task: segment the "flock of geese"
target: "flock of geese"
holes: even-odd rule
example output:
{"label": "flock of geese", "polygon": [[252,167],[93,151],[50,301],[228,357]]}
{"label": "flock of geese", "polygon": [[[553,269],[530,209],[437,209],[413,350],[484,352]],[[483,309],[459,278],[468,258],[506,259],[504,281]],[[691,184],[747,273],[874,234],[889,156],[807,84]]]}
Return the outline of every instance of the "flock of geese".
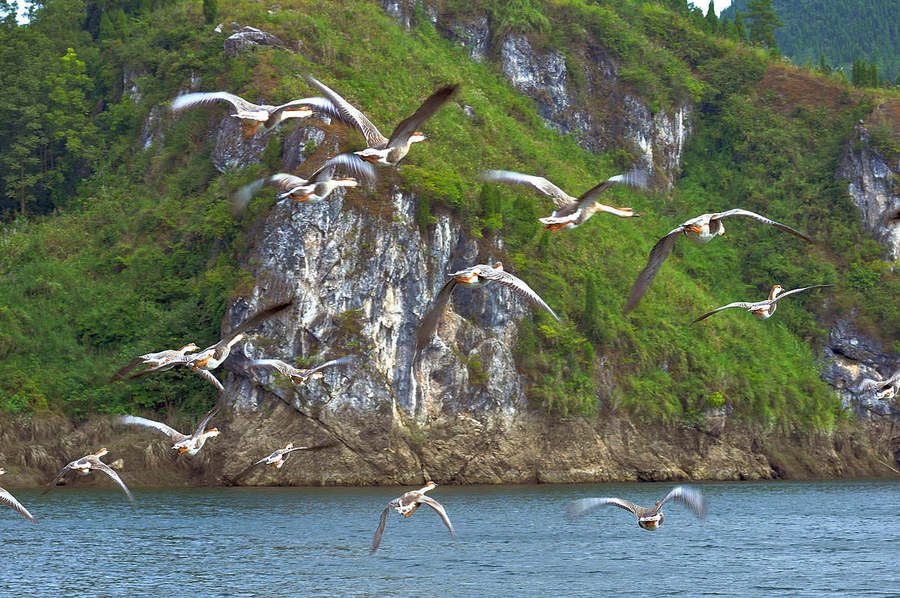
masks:
{"label": "flock of geese", "polygon": [[[316,113],[359,130],[368,145],[365,149],[329,158],[309,179],[282,172],[258,180],[235,191],[229,199],[236,210],[243,210],[253,196],[266,185],[278,189],[278,198],[311,203],[325,200],[334,189],[375,183],[375,165],[396,166],[408,153],[412,144],[426,140],[426,136],[417,129],[458,92],[459,84],[443,86],[430,95],[413,114],[399,123],[386,138],[365,115],[330,88],[309,75],[306,80],[325,96],[299,99],[278,106],[256,105],[228,92],[190,93],[176,97],[171,106],[174,111],[214,102],[229,102],[246,138],[275,127],[288,118],[307,118]],[[576,198],[543,177],[502,170],[486,170],[481,175],[482,182],[523,185],[551,198],[557,209],[539,221],[551,232],[576,228],[601,211],[624,219],[641,216],[630,208],[610,206],[597,201],[602,193],[617,183],[644,189],[647,183],[647,172],[637,169],[605,179]],[[185,366],[224,392],[224,386],[212,372],[224,362],[249,329],[289,308],[292,300],[257,313],[213,345],[201,350],[193,342],[178,348],[138,356],[112,375],[111,382],[137,378]],[[623,314],[634,308],[646,292],[679,237],[683,235],[702,244],[725,234],[723,219],[738,216],[777,228],[812,243],[808,236],[788,226],[741,208],[723,212],[704,214],[678,225],[653,246],[646,267],[640,272],[625,303]],[[416,351],[426,348],[435,331],[455,286],[479,287],[493,283],[507,287],[559,320],[552,308],[522,280],[505,270],[499,261],[493,265],[475,265],[450,274],[421,323],[416,336]],[[568,511],[577,516],[601,506],[613,505],[632,512],[641,528],[655,531],[663,522],[662,506],[671,500],[685,505],[700,518],[707,511],[701,494],[693,489],[678,486],[648,509],[619,498],[587,498],[574,502]],[[196,455],[219,430],[206,427],[218,411],[218,405],[208,412],[189,436],[161,422],[131,415],[117,416],[116,424],[149,427],[167,436],[179,454]],[[422,488],[405,493],[390,502],[382,512],[370,551],[378,549],[391,508],[408,519],[422,503],[435,511],[455,538],[454,528],[442,504],[425,494],[437,486],[433,481]],[[322,376],[321,369],[352,364],[356,357],[347,355],[304,370],[277,359],[256,359],[248,367],[270,368],[295,385]],[[697,317],[695,323],[728,308],[744,308],[763,320],[772,316],[779,300],[798,293],[833,285],[819,284],[786,291],[776,284],[765,301],[730,303]],[[100,460],[108,451],[104,448],[68,463],[44,489],[45,494],[70,470],[85,475],[96,469],[111,477],[130,501],[134,500],[126,485],[111,467]],[[291,452],[309,449],[289,442],[253,464],[281,468]],[[900,386],[900,372],[884,381],[865,380],[860,388],[874,389],[883,397],[892,397]],[[33,515],[7,491],[0,488],[0,500],[34,523]]]}

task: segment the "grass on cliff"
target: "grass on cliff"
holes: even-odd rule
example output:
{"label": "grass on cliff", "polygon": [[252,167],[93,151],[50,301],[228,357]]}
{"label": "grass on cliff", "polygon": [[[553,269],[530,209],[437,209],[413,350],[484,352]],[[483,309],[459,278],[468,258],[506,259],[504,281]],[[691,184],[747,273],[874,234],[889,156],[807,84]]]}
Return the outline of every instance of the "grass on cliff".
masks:
{"label": "grass on cliff", "polygon": [[[598,216],[577,230],[550,236],[534,220],[550,212],[550,202],[514,188],[483,188],[474,181],[481,168],[504,168],[546,176],[574,195],[623,168],[621,147],[597,156],[544,126],[531,101],[516,93],[494,65],[470,62],[466,51],[441,38],[425,17],[409,33],[393,23],[376,4],[362,1],[323,3],[289,0],[270,15],[262,4],[224,1],[220,21],[252,25],[277,35],[300,53],[271,48],[228,60],[221,52],[222,37],[205,28],[199,6],[179,3],[134,23],[122,43],[105,49],[103,66],[144,70],[144,96],[138,104],[109,91],[117,119],[107,132],[107,163],[81,187],[63,215],[9,223],[0,237],[0,273],[11,282],[0,289],[0,385],[6,410],[54,409],[75,413],[204,404],[214,393],[190,372],[104,387],[101,380],[134,354],[188,342],[215,342],[228,297],[243,284],[237,267],[249,219],[233,221],[223,201],[224,193],[261,170],[218,175],[209,164],[208,123],[225,115],[225,108],[195,109],[167,129],[160,154],[134,152],[140,121],[154,104],[169,100],[198,73],[204,90],[223,89],[272,103],[311,93],[298,74],[311,72],[360,107],[386,133],[436,87],[451,80],[464,83],[456,103],[473,107],[472,119],[452,102],[426,125],[429,141],[414,149],[392,181],[422,193],[419,221],[427,227],[429,212],[449,207],[475,236],[502,234],[513,270],[535,288],[564,319],[559,325],[539,313],[521,325],[517,356],[536,407],[559,413],[592,413],[602,403],[652,420],[694,422],[706,408],[726,404],[739,417],[784,429],[829,428],[842,414],[838,400],[818,376],[813,345],[824,336],[813,314],[822,310],[821,294],[791,298],[772,320],[763,323],[739,313],[722,315],[693,328],[687,324],[698,313],[731,300],[763,296],[775,281],[787,287],[823,282],[843,283],[830,305],[857,303],[861,313],[897,328],[897,307],[881,295],[897,277],[876,267],[876,247],[861,234],[847,196],[829,177],[856,103],[835,114],[778,114],[755,84],[767,67],[757,52],[694,34],[685,23],[663,31],[661,9],[636,2],[595,6],[575,1],[550,3],[542,36],[564,48],[584,42],[574,25],[582,16],[592,35],[620,35],[614,53],[628,70],[646,69],[647,76],[625,78],[659,107],[683,99],[696,100],[705,112],[684,161],[685,176],[671,197],[614,189],[607,202],[631,206],[646,216],[632,221]],[[849,258],[745,222],[729,223],[729,236],[702,247],[681,241],[640,306],[628,318],[619,315],[626,295],[654,240],[688,217],[736,204],[855,248]],[[637,46],[646,39],[665,50],[645,64]],[[362,148],[362,138],[348,133],[347,148]]]}

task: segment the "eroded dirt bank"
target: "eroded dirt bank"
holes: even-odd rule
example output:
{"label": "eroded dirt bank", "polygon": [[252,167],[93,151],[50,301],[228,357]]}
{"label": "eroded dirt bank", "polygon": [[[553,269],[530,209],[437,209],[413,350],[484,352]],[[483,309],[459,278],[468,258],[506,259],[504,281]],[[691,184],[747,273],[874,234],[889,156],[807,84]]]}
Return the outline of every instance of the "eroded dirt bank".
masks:
{"label": "eroded dirt bank", "polygon": [[[842,431],[803,438],[789,438],[721,426],[705,430],[636,425],[622,418],[553,420],[533,414],[518,415],[489,426],[463,414],[435,418],[428,426],[397,424],[396,413],[354,422],[351,412],[341,426],[329,425],[280,401],[270,401],[258,412],[232,412],[219,416],[214,423],[223,432],[193,458],[177,455],[166,438],[155,430],[113,425],[108,417],[96,416],[78,424],[59,416],[43,415],[0,418],[0,465],[10,470],[3,480],[4,486],[15,488],[43,486],[69,461],[105,446],[110,452],[105,461],[116,466],[129,486],[248,485],[375,485],[418,484],[429,478],[445,484],[558,483],[637,481],[803,479],[895,476],[900,441],[889,422],[871,422],[861,431]],[[322,447],[314,451],[294,454],[282,469],[248,466],[290,440],[299,445]],[[66,483],[75,487],[108,484],[101,476],[71,476]],[[187,431],[190,422],[169,422]]]}

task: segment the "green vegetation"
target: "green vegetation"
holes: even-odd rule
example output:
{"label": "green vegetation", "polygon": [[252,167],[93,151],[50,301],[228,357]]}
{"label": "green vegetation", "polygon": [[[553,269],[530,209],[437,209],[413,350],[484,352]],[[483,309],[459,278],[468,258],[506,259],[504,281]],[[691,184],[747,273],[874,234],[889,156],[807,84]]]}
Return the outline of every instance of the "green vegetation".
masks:
{"label": "green vegetation", "polygon": [[[844,0],[840,1],[820,0],[772,0],[771,4],[777,16],[785,25],[774,30],[774,39],[782,53],[791,58],[795,64],[817,64],[823,55],[829,64],[848,73],[854,60],[863,60],[876,64],[888,83],[895,82],[900,73],[900,0]],[[733,4],[722,12],[721,18],[734,20],[737,13],[747,17],[749,5],[757,0],[733,0]]]}
{"label": "green vegetation", "polygon": [[[481,168],[504,168],[546,176],[575,195],[630,165],[628,148],[617,145],[597,156],[544,126],[531,101],[516,93],[492,64],[475,64],[422,17],[409,33],[393,23],[374,2],[289,0],[270,15],[264,5],[233,0],[219,4],[220,20],[257,26],[304,50],[265,49],[231,59],[222,53],[222,38],[205,27],[202,5],[186,2],[105,8],[94,32],[73,6],[59,0],[43,5],[31,27],[0,27],[0,54],[17,47],[25,66],[47,61],[48,68],[0,72],[0,207],[5,217],[0,242],[0,394],[8,411],[50,409],[75,414],[145,407],[199,409],[214,396],[211,388],[189,371],[124,384],[103,385],[108,374],[135,354],[189,342],[214,343],[229,296],[244,287],[238,264],[248,231],[264,206],[256,202],[240,221],[231,217],[223,195],[262,172],[262,166],[220,176],[210,165],[209,123],[224,110],[190,110],[165,129],[162,149],[136,150],[136,137],[150,109],[170,99],[198,74],[204,89],[224,89],[275,103],[310,93],[297,73],[310,72],[365,109],[374,123],[392,123],[408,113],[440,83],[463,82],[458,100],[474,109],[473,119],[452,103],[428,122],[429,143],[412,151],[401,171],[384,177],[420,193],[416,224],[430,227],[435,209],[450,210],[475,236],[503,234],[511,269],[533,286],[564,319],[559,325],[541,312],[521,323],[516,355],[536,407],[562,414],[597,413],[599,403],[651,420],[692,423],[704,409],[727,405],[737,417],[782,430],[829,428],[843,415],[836,397],[818,377],[814,347],[822,339],[822,293],[792,298],[771,321],[761,323],[742,313],[727,313],[691,328],[691,316],[731,300],[764,296],[775,281],[786,287],[837,281],[828,306],[835,313],[858,308],[862,321],[888,338],[900,337],[900,281],[881,260],[881,248],[862,234],[855,209],[833,174],[852,125],[872,108],[848,93],[845,102],[818,108],[784,100],[761,82],[770,65],[768,53],[708,32],[704,13],[673,3],[560,1],[474,2],[509,31],[527,31],[537,43],[564,50],[571,69],[582,68],[580,48],[599,39],[620,65],[620,76],[657,111],[692,102],[696,131],[684,159],[684,175],[671,195],[611,189],[607,202],[635,207],[643,219],[595,218],[577,230],[549,235],[536,222],[552,205],[517,188],[472,185]],[[640,306],[626,318],[619,314],[625,297],[654,240],[688,217],[738,205],[810,231],[822,245],[802,246],[795,238],[744,222],[729,223],[729,236],[703,247],[681,242]],[[142,96],[134,101],[122,89],[123,73],[135,73]],[[596,384],[601,364],[614,378],[607,395]],[[275,166],[282,147],[276,137],[262,158]],[[485,374],[478,358],[467,361],[473,382]],[[352,335],[357,325],[350,312],[340,323]],[[17,100],[28,106],[18,122],[11,112]],[[362,140],[349,133],[345,143],[355,150]],[[75,114],[57,114],[61,106],[76,106]],[[41,155],[56,156],[45,170]]]}

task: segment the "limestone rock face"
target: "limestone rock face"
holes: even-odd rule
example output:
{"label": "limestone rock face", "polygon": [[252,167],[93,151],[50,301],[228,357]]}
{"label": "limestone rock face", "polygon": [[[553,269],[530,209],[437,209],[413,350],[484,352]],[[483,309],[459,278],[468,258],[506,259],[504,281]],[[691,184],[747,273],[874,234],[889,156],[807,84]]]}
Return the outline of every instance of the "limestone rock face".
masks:
{"label": "limestone rock face", "polygon": [[892,260],[900,260],[900,159],[891,162],[869,143],[869,134],[866,126],[860,125],[856,129],[856,139],[849,141],[836,177],[848,181],[848,190],[854,202],[862,212],[864,227],[880,242],[885,245],[888,254]]}
{"label": "limestone rock face", "polygon": [[880,380],[888,377],[900,367],[900,357],[890,354],[888,350],[875,340],[868,337],[855,330],[851,319],[843,318],[836,321],[830,331],[828,343],[824,352],[827,366],[822,375],[823,379],[834,387],[843,400],[844,405],[853,409],[857,416],[864,419],[885,415],[892,415],[900,419],[900,410],[896,409],[894,399],[887,398],[877,399],[874,391],[858,392],[857,388],[864,378]]}
{"label": "limestone rock face", "polygon": [[227,170],[242,166],[260,163],[260,158],[272,136],[276,134],[276,129],[265,130],[262,125],[256,135],[244,138],[240,119],[230,116],[226,116],[212,128],[211,134],[215,139],[215,146],[212,156],[212,162],[216,170],[223,173]]}
{"label": "limestone rock face", "polygon": [[[636,163],[650,171],[656,184],[671,189],[680,171],[684,148],[693,130],[693,108],[688,102],[652,110],[645,101],[635,94],[620,75],[618,64],[604,48],[602,39],[588,38],[582,47],[573,46],[566,50],[577,60],[568,61],[561,51],[537,47],[527,36],[512,33],[494,42],[501,70],[513,85],[536,101],[538,110],[547,125],[565,134],[572,134],[583,148],[596,152],[623,148],[635,157]],[[481,62],[489,57],[493,36],[488,16],[471,10],[461,15],[445,11],[441,3],[428,0],[381,0],[385,10],[407,28],[414,23],[418,8],[422,8],[442,35],[468,48],[473,59]],[[569,73],[570,65],[577,65],[581,72]]]}
{"label": "limestone rock face", "polygon": [[283,41],[273,35],[250,26],[245,26],[224,40],[224,50],[227,56],[232,57],[255,50],[261,46],[271,46],[284,47],[285,45]]}
{"label": "limestone rock face", "polygon": [[164,108],[158,105],[152,107],[147,117],[142,125],[139,135],[139,141],[140,147],[145,151],[154,146],[157,152],[162,148],[164,136],[165,119],[161,116]]}
{"label": "limestone rock face", "polygon": [[527,38],[523,36],[510,35],[504,41],[501,47],[501,66],[504,75],[512,84],[526,94],[537,99],[539,112],[544,118],[551,119],[569,107],[571,102],[566,79],[567,75],[565,57],[562,53],[557,51],[535,52]]}
{"label": "limestone rock face", "polygon": [[[251,314],[289,296],[295,297],[291,310],[265,323],[225,366],[233,371],[226,380],[226,393],[239,413],[266,410],[273,397],[286,404],[312,424],[317,441],[335,443],[350,453],[347,470],[335,475],[400,481],[407,471],[422,472],[415,447],[425,441],[421,431],[436,422],[464,420],[476,427],[501,426],[526,406],[522,383],[512,356],[518,321],[528,311],[518,296],[501,286],[470,290],[459,288],[435,338],[416,360],[414,336],[419,322],[448,273],[474,263],[492,263],[502,247],[498,244],[482,249],[447,216],[441,216],[433,229],[425,233],[414,223],[416,196],[394,190],[387,205],[370,206],[371,198],[351,207],[341,190],[320,204],[302,205],[286,199],[275,205],[249,253],[256,284],[249,296],[234,303],[228,311],[226,329],[234,327]],[[358,355],[356,366],[325,369],[323,380],[297,387],[267,370],[246,368],[246,358],[276,357],[291,363],[298,357],[324,360],[346,354]]]}
{"label": "limestone rock face", "polygon": [[490,48],[490,31],[487,16],[474,16],[470,20],[454,22],[450,24],[438,21],[438,28],[445,37],[469,49],[469,55],[474,61],[481,62],[487,58]]}
{"label": "limestone rock face", "polygon": [[[283,144],[282,159],[282,171],[287,172],[294,172],[299,166],[305,162],[307,156],[316,148],[322,145],[326,138],[325,133],[321,128],[309,125],[295,128],[285,136]],[[332,155],[336,155],[338,150],[337,143],[333,143]]]}

